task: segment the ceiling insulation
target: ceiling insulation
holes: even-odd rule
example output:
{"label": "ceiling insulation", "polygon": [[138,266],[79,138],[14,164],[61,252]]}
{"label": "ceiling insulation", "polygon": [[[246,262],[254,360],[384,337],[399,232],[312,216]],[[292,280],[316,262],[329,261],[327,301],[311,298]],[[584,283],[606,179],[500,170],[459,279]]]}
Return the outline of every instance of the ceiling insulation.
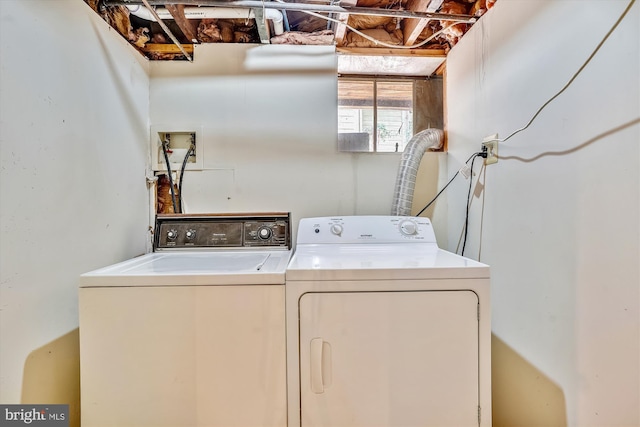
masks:
{"label": "ceiling insulation", "polygon": [[211,43],[249,43],[262,44],[335,45],[339,54],[339,72],[347,74],[409,75],[415,76],[431,75],[441,68],[448,52],[483,14],[492,7],[496,0],[343,0],[339,2],[312,0],[306,1],[214,0],[84,0],[88,5],[99,14],[143,55],[152,60],[190,60],[194,44]]}

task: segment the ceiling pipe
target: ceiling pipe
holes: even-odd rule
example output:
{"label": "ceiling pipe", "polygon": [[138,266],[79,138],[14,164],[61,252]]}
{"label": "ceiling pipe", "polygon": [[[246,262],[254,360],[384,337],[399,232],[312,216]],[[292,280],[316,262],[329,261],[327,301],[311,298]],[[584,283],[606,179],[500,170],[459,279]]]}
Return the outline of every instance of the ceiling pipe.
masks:
{"label": "ceiling pipe", "polygon": [[[190,19],[255,19],[255,14],[253,10],[248,8],[225,8],[203,7],[185,7],[184,12],[185,18]],[[265,19],[272,21],[274,32],[277,35],[283,34],[284,30],[283,19],[283,14],[279,10],[273,9],[265,9]],[[141,5],[126,5],[131,14],[143,19],[156,22],[156,18],[150,9]],[[164,20],[173,18],[170,12],[164,7],[159,7],[154,9],[155,13],[159,18]]]}
{"label": "ceiling pipe", "polygon": [[[369,16],[381,16],[403,18],[429,19],[453,21],[463,23],[471,23],[476,22],[477,18],[469,15],[447,14],[432,12],[416,12],[408,10],[374,8],[368,7],[355,7],[341,6],[312,3],[293,3],[253,0],[239,0],[231,1],[209,0],[141,0],[149,4],[163,6],[169,4],[183,4],[193,6],[211,7],[220,8],[258,8],[267,10],[272,9],[288,11],[298,11],[303,12],[308,11],[324,13],[339,13]],[[132,5],[141,4],[140,0],[107,0],[103,3],[107,6],[120,5]]]}

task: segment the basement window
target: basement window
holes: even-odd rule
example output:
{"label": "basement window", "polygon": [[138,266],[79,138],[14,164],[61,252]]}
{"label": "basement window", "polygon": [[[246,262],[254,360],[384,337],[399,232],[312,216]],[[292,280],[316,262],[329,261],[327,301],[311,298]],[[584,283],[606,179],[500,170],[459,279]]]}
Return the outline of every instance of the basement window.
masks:
{"label": "basement window", "polygon": [[[413,135],[419,131],[431,127],[442,127],[442,79],[412,79],[354,78],[338,77],[338,151],[351,152],[402,152]],[[425,91],[429,96],[424,97]]]}

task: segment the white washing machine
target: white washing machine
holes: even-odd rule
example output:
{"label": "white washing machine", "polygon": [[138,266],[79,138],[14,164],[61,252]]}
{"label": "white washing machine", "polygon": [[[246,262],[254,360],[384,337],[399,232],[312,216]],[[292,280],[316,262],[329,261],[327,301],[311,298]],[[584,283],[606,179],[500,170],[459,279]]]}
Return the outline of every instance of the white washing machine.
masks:
{"label": "white washing machine", "polygon": [[363,427],[440,427],[491,426],[490,349],[490,311],[489,266],[439,249],[429,219],[416,217],[354,216],[311,218],[300,220],[296,249],[286,273],[288,406],[288,427]]}
{"label": "white washing machine", "polygon": [[125,427],[186,426],[279,426],[286,426],[285,307],[285,270],[291,256],[289,214],[284,214],[243,215],[159,216],[155,228],[155,252],[83,275],[80,280],[79,300],[80,308],[81,408],[82,427],[111,426]]}

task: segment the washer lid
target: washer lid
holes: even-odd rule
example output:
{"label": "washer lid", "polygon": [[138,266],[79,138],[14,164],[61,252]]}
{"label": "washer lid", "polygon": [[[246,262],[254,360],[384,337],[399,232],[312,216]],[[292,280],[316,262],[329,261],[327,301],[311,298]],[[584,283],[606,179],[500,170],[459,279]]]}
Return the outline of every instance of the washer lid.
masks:
{"label": "washer lid", "polygon": [[80,287],[160,286],[221,285],[284,284],[285,270],[291,256],[291,250],[240,251],[202,252],[158,252],[148,254],[84,274],[80,278]]}
{"label": "washer lid", "polygon": [[432,244],[383,244],[369,245],[362,245],[300,245],[290,262],[286,275],[287,280],[370,280],[468,278],[488,278],[490,266],[443,250]]}

